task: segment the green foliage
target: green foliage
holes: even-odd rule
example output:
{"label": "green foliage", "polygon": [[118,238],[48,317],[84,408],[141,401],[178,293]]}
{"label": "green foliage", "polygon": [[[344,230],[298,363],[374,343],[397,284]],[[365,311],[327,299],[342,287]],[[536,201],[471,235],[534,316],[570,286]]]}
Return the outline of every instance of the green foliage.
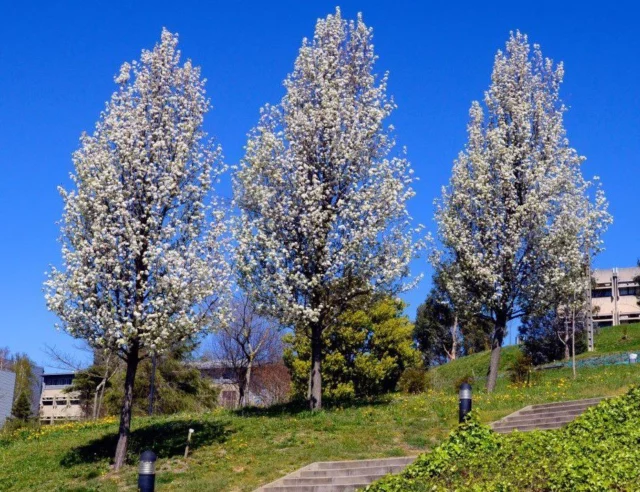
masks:
{"label": "green foliage", "polygon": [[[102,378],[99,374],[105,373],[103,366],[95,364],[86,369],[76,372],[71,385],[63,391],[67,393],[74,393],[76,394],[85,415],[89,415],[92,407],[96,389],[102,380]],[[110,382],[107,382],[107,388],[110,388]]]}
{"label": "green foliage", "polygon": [[404,393],[415,394],[424,392],[429,389],[430,383],[427,372],[423,369],[418,367],[410,367],[404,370],[398,382],[398,389]]}
{"label": "green foliage", "polygon": [[[531,357],[533,365],[539,365],[554,361],[562,360],[571,355],[572,344],[570,324],[565,323],[565,319],[559,316],[556,309],[552,309],[540,315],[525,316],[518,330],[523,341],[522,350]],[[576,337],[575,341],[576,355],[587,351],[586,333],[584,319],[580,318],[576,325]]]}
{"label": "green foliage", "polygon": [[31,404],[29,396],[26,391],[21,391],[18,396],[15,400],[12,407],[12,416],[16,419],[22,422],[26,422],[31,416]]}
{"label": "green foliage", "polygon": [[[366,305],[343,314],[335,325],[326,329],[323,334],[323,395],[332,399],[346,399],[354,397],[377,395],[394,390],[403,370],[420,364],[420,355],[413,347],[412,338],[413,326],[407,317],[402,314],[404,306],[402,302],[383,297],[370,305]],[[310,346],[308,334],[299,330],[294,334],[288,334],[284,339],[286,346],[284,356],[285,363],[291,372],[294,394],[298,397],[306,397],[310,364]]]}
{"label": "green foliage", "polygon": [[452,433],[448,439],[430,453],[421,456],[400,475],[387,477],[367,488],[368,492],[384,492],[450,490],[496,491],[517,490],[588,491],[636,490],[640,455],[636,447],[640,436],[640,388],[635,387],[624,396],[604,401],[564,428],[556,431],[521,433],[500,436],[479,423],[476,415]]}
{"label": "green foliage", "polygon": [[490,345],[490,339],[493,329],[493,322],[485,318],[471,315],[462,309],[456,310],[446,289],[444,278],[445,272],[440,272],[435,274],[433,278],[433,286],[424,303],[418,307],[415,324],[414,337],[422,354],[425,366],[439,364],[447,362],[454,351],[456,357],[470,354],[489,349]]}
{"label": "green foliage", "polygon": [[531,374],[533,366],[531,357],[524,353],[520,352],[512,362],[508,369],[509,377],[511,382],[516,384],[531,383]]}
{"label": "green foliage", "polygon": [[473,387],[476,381],[476,379],[473,375],[469,374],[465,374],[457,379],[453,382],[452,389],[454,392],[458,392],[461,385],[465,383],[469,384]]}
{"label": "green foliage", "polygon": [[29,402],[31,400],[32,392],[32,388],[34,380],[34,376],[32,368],[32,363],[26,354],[18,354],[13,358],[12,369],[16,376],[14,391],[14,402],[20,395],[24,394]]}
{"label": "green foliage", "polygon": [[[188,367],[181,361],[173,357],[158,358],[155,379],[154,413],[161,414],[172,414],[185,411],[204,411],[214,408],[217,404],[218,390],[208,379],[202,378],[200,373],[197,369]],[[133,408],[136,415],[145,415],[148,411],[148,407],[152,366],[151,361],[148,357],[140,363],[135,379]],[[124,376],[124,371],[120,371],[111,379],[111,385],[105,393],[105,404],[108,414],[115,415],[120,411],[123,396]]]}

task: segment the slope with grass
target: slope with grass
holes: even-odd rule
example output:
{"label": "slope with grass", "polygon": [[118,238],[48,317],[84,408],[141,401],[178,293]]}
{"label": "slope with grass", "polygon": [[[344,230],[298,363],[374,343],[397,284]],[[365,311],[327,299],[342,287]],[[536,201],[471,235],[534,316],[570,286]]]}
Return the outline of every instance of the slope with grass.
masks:
{"label": "slope with grass", "polygon": [[[128,466],[120,474],[113,474],[109,465],[117,432],[117,419],[54,426],[0,437],[0,490],[32,490],[99,491],[135,490],[137,457],[142,450],[152,447],[159,455],[157,481],[159,490],[190,490],[250,491],[311,462],[413,455],[432,449],[444,440],[457,423],[457,392],[453,386],[457,379],[474,371],[481,375],[489,354],[476,354],[433,370],[434,388],[427,393],[413,396],[396,394],[373,401],[357,402],[348,406],[336,406],[316,413],[291,405],[264,410],[254,409],[236,413],[220,409],[204,415],[181,415],[151,418],[135,418]],[[580,369],[577,380],[572,380],[570,368],[539,372],[534,387],[513,386],[505,376],[500,378],[496,392],[489,395],[478,384],[474,386],[474,408],[481,422],[492,422],[529,404],[621,394],[640,380],[640,364],[587,367]],[[596,342],[599,349],[595,355],[611,352],[640,349],[640,326],[629,326],[629,334],[636,342],[616,344],[622,332],[603,330]],[[183,460],[184,445],[189,427],[196,430],[189,458]],[[517,352],[515,348],[505,348],[502,366],[504,370]],[[601,346],[597,343],[603,337],[609,341]]]}

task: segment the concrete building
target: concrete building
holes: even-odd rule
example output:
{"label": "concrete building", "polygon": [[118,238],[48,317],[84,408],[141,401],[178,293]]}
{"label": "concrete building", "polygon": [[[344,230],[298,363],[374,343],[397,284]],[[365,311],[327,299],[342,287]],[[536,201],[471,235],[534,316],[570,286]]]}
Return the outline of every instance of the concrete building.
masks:
{"label": "concrete building", "polygon": [[11,414],[13,402],[16,374],[12,371],[0,370],[0,428],[2,428],[6,420]]}
{"label": "concrete building", "polygon": [[73,392],[69,393],[65,391],[72,383],[74,376],[72,372],[64,373],[44,374],[43,379],[42,392],[40,400],[40,419],[41,423],[54,423],[59,421],[78,420],[83,418],[83,411],[77,393]]}
{"label": "concrete building", "polygon": [[[13,371],[5,370],[0,370],[0,428],[3,426],[6,419],[11,416],[11,412],[14,400],[17,396],[15,387],[16,383],[16,375]],[[42,390],[42,377],[44,370],[42,367],[31,365],[32,379],[30,391],[31,393],[31,415],[36,417],[39,413],[40,407],[40,398]]]}
{"label": "concrete building", "polygon": [[640,292],[640,285],[634,281],[635,277],[640,276],[640,267],[629,267],[628,268],[596,269],[591,273],[595,281],[592,291],[592,305],[594,309],[593,320],[594,326],[600,327],[640,322],[640,307],[638,303]]}

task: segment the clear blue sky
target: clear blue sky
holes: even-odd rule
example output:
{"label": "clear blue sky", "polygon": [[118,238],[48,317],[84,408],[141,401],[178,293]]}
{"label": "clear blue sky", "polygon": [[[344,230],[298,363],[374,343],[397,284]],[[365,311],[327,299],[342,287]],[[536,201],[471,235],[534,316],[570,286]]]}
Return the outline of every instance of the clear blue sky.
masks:
{"label": "clear blue sky", "polygon": [[[415,218],[433,231],[432,203],[449,176],[452,161],[463,145],[469,105],[488,87],[494,53],[504,46],[510,30],[520,29],[541,46],[545,55],[565,62],[566,74],[562,95],[570,110],[565,120],[571,144],[588,159],[584,167],[586,176],[601,175],[615,221],[605,238],[607,250],[597,259],[596,267],[632,266],[640,255],[637,193],[640,182],[640,39],[637,22],[639,11],[616,2],[602,2],[597,9],[584,2],[558,4],[550,2],[335,2],[191,2],[187,0],[176,2],[4,2],[0,19],[0,209],[2,213],[0,251],[0,345],[28,355],[45,366],[44,343],[69,351],[76,341],[52,328],[55,320],[45,309],[42,291],[45,270],[60,259],[57,223],[63,208],[55,187],[69,184],[71,157],[83,129],[90,131],[114,88],[113,78],[122,62],[138,58],[141,48],[150,48],[159,38],[162,26],[179,33],[182,52],[203,68],[214,108],[206,121],[206,129],[221,142],[228,163],[236,163],[241,157],[246,133],[256,122],[260,105],[278,101],[283,94],[282,81],[291,68],[302,38],[312,35],[316,19],[333,12],[338,4],[347,18],[361,11],[374,32],[379,72],[390,70],[389,90],[400,106],[393,117],[400,145],[406,145],[419,181],[411,210]],[[428,291],[427,279],[417,289],[405,295],[411,316]],[[425,260],[414,265],[414,271],[431,275]],[[231,190],[227,181],[221,191],[228,195]]]}

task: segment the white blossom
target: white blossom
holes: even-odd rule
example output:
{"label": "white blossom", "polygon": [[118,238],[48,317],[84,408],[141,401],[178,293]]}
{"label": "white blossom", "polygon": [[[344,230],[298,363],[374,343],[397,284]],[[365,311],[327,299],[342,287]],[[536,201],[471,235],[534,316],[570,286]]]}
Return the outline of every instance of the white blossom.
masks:
{"label": "white blossom", "polygon": [[119,85],[101,116],[92,135],[84,134],[74,155],[73,190],[60,189],[64,202],[64,213],[61,225],[63,269],[53,268],[45,285],[47,305],[60,319],[59,326],[73,336],[85,339],[92,347],[117,351],[125,358],[148,352],[158,352],[223,320],[225,300],[230,278],[226,255],[227,238],[224,216],[218,200],[212,196],[212,184],[224,170],[219,149],[207,141],[201,124],[209,106],[199,68],[186,61],[181,65],[176,36],[163,29],[161,40],[152,51],[143,51],[140,62],[125,63],[115,80]]}
{"label": "white blossom", "polygon": [[478,102],[471,104],[468,143],[454,164],[451,180],[437,205],[436,219],[442,248],[434,257],[434,263],[454,264],[455,275],[449,279],[448,287],[454,298],[473,301],[476,311],[495,320],[492,366],[488,388],[494,384],[499,353],[508,321],[531,312],[562,291],[585,288],[585,264],[601,247],[601,235],[610,222],[605,195],[598,189],[594,203],[589,200],[590,183],[583,179],[580,168],[584,159],[569,144],[563,124],[563,115],[566,110],[558,95],[563,76],[563,66],[543,57],[539,47],[534,45],[532,53],[526,36],[518,32],[510,36],[505,53],[499,51],[495,58],[491,85],[484,98],[486,112]]}
{"label": "white blossom", "polygon": [[407,201],[414,196],[409,162],[404,155],[391,155],[396,143],[390,129],[383,124],[396,105],[386,95],[387,75],[377,78],[373,71],[375,60],[371,29],[366,27],[359,15],[357,21],[346,22],[337,9],[336,13],[318,21],[312,41],[304,40],[292,72],[285,81],[286,94],[279,105],[264,107],[258,126],[250,133],[245,156],[235,180],[236,198],[241,210],[237,233],[240,282],[254,292],[258,292],[265,307],[287,324],[313,326],[320,330],[355,296],[375,290],[401,290],[411,285],[402,281],[409,276],[408,265],[422,246],[419,227],[414,226],[406,208]]}

